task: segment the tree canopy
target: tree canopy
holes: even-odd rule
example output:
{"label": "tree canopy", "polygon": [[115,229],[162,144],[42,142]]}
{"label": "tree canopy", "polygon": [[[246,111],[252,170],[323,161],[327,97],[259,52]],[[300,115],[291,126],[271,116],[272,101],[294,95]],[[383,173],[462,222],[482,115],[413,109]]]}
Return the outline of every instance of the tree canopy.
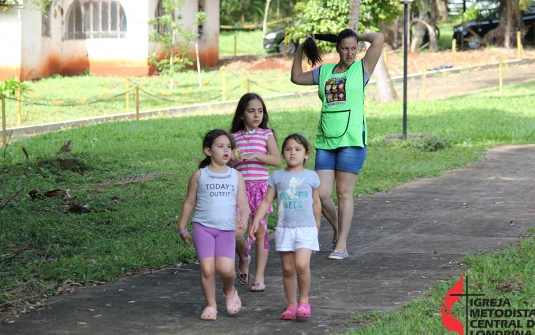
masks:
{"label": "tree canopy", "polygon": [[[349,16],[350,0],[299,0],[294,7],[294,24],[287,28],[287,35],[289,40],[303,40],[307,34],[318,33],[331,33],[336,34],[347,27]],[[400,15],[402,8],[398,0],[361,0],[360,15],[358,33],[362,33],[366,29],[373,31],[378,31],[379,23],[383,21],[391,21]],[[323,42],[319,42],[318,45],[323,51],[327,51],[331,49],[333,45]]]}

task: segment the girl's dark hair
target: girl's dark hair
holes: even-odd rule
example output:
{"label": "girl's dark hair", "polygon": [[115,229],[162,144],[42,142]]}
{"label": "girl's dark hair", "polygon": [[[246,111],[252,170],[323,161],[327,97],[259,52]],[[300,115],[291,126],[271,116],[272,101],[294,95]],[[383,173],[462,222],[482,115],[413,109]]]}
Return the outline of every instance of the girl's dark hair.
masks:
{"label": "girl's dark hair", "polygon": [[259,125],[259,128],[272,130],[275,138],[275,131],[269,127],[269,118],[268,114],[267,109],[263,100],[258,94],[254,93],[245,93],[240,99],[236,108],[234,116],[231,124],[230,131],[232,134],[241,130],[245,130],[245,125],[243,120],[243,116],[245,112],[248,103],[253,100],[257,99],[261,102],[263,110],[263,117],[262,121]]}
{"label": "girl's dark hair", "polygon": [[[293,133],[293,134],[288,135],[284,140],[282,144],[282,150],[284,153],[284,149],[287,143],[290,139],[294,139],[295,141],[303,146],[305,150],[305,152],[309,152],[309,144],[305,137],[297,133]],[[303,163],[304,165],[306,161],[306,158]]]}
{"label": "girl's dark hair", "polygon": [[[204,152],[204,148],[211,148],[215,139],[223,135],[225,135],[229,140],[233,151],[236,147],[236,143],[233,136],[227,131],[222,129],[213,129],[207,133],[204,137],[202,147]],[[198,168],[200,169],[208,166],[211,162],[211,156],[206,156],[199,164]]]}
{"label": "girl's dark hair", "polygon": [[322,60],[319,49],[316,44],[314,39],[321,40],[333,43],[336,43],[337,48],[342,39],[353,37],[358,41],[358,34],[354,30],[350,29],[343,29],[338,35],[330,34],[314,34],[314,38],[307,38],[304,44],[303,50],[307,58],[311,63],[312,68],[317,64],[323,61]]}

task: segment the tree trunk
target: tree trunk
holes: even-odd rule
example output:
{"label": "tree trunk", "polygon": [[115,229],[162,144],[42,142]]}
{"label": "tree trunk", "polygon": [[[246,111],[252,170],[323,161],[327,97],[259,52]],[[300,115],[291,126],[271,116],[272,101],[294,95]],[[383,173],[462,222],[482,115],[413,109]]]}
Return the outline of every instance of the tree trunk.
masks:
{"label": "tree trunk", "polygon": [[433,28],[433,30],[436,26],[437,16],[437,0],[431,0],[430,3],[430,10],[429,23]]}
{"label": "tree trunk", "polygon": [[351,0],[350,3],[349,17],[348,24],[348,28],[353,30],[357,32],[358,34],[358,27],[360,15],[360,5],[361,1],[359,0]]}
{"label": "tree trunk", "polygon": [[[436,33],[434,28],[429,24],[423,20],[419,19],[413,19],[410,25],[408,26],[412,26],[413,23],[418,23],[422,26],[426,28],[423,29],[427,29],[428,34],[429,38],[429,48],[431,52],[437,52],[438,50],[438,45]],[[414,35],[413,40],[414,42],[414,38],[417,38]],[[411,47],[411,51],[414,52],[412,49],[412,45]]]}
{"label": "tree trunk", "polygon": [[[382,55],[381,55],[375,68],[374,73],[375,78],[380,102],[388,102],[397,100],[397,95],[390,77]],[[348,24],[348,28],[358,31],[358,25],[360,13],[360,0],[350,0],[350,10]],[[369,43],[365,42],[366,48],[369,48]]]}
{"label": "tree trunk", "polygon": [[390,76],[387,68],[384,61],[383,55],[381,55],[376,66],[373,74],[376,80],[376,85],[378,94],[379,102],[393,102],[398,98]]}
{"label": "tree trunk", "polygon": [[269,9],[270,4],[271,0],[266,0],[265,10],[264,14],[263,23],[263,33],[266,34],[267,30],[267,20]]}
{"label": "tree trunk", "polygon": [[528,30],[524,23],[520,6],[511,4],[511,1],[507,0],[502,6],[500,14],[500,21],[497,27],[483,36],[482,44],[502,45],[507,48],[511,48],[516,40],[516,32],[521,31],[521,37],[522,39]]}
{"label": "tree trunk", "polygon": [[[505,11],[506,17],[506,22],[504,38],[504,47],[508,50],[511,46],[511,29],[512,19],[511,0],[507,1],[506,2],[506,7]],[[501,19],[500,22],[502,21]]]}
{"label": "tree trunk", "polygon": [[447,20],[448,16],[448,12],[447,1],[445,0],[435,0],[437,1],[436,6],[437,4],[438,16],[441,22],[445,22]]}

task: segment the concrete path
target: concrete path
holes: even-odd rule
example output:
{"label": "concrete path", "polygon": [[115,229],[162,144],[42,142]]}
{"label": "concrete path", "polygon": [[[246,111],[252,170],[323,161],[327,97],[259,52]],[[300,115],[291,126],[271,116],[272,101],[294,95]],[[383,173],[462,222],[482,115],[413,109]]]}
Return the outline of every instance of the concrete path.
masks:
{"label": "concrete path", "polygon": [[[199,266],[194,264],[124,279],[118,283],[79,290],[74,294],[60,296],[49,301],[50,308],[25,315],[9,324],[0,324],[1,334],[255,334],[324,334],[343,333],[354,325],[348,317],[356,311],[366,313],[376,310],[390,310],[398,308],[421,296],[424,291],[440,279],[457,278],[464,269],[454,262],[463,256],[481,250],[494,252],[519,241],[523,232],[535,223],[535,145],[525,146],[502,146],[489,151],[484,160],[471,164],[466,168],[448,171],[442,177],[423,179],[407,183],[389,191],[359,198],[355,203],[355,218],[349,238],[350,258],[340,261],[327,260],[331,245],[332,231],[325,221],[320,232],[321,251],[312,256],[312,285],[311,292],[312,318],[306,322],[280,321],[279,316],[286,306],[278,254],[272,249],[266,271],[267,290],[263,293],[250,293],[246,287],[237,285],[244,307],[235,317],[226,316],[222,293],[218,296],[219,316],[216,322],[204,322],[198,319],[205,304],[199,281]],[[222,292],[220,282],[217,289]]]}

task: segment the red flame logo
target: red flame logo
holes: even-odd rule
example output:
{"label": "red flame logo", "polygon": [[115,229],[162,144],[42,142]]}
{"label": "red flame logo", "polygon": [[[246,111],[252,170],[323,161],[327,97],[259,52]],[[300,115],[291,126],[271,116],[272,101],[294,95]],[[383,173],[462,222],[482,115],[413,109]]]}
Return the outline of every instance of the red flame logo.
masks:
{"label": "red flame logo", "polygon": [[452,308],[455,303],[460,299],[463,291],[463,282],[464,272],[460,278],[458,282],[449,290],[441,307],[442,311],[442,321],[445,328],[460,335],[464,335],[464,330],[463,325],[460,320],[456,318],[452,312]]}

